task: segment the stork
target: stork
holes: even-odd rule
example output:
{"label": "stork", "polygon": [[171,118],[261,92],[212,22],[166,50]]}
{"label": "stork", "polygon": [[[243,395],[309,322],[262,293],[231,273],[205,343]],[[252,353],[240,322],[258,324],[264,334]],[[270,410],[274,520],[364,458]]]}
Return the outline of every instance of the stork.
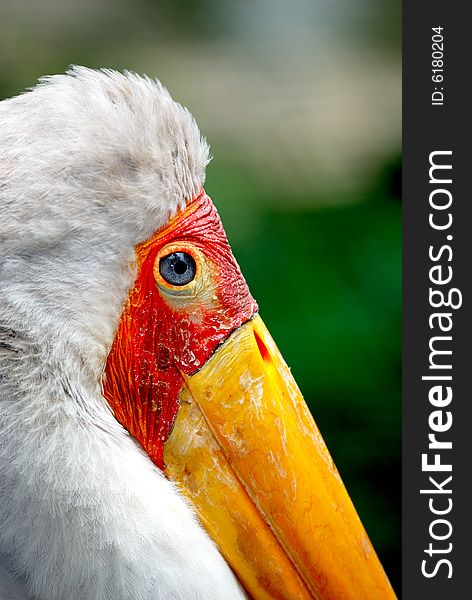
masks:
{"label": "stork", "polygon": [[395,598],[390,586],[314,422],[288,369],[264,324],[228,244],[218,213],[203,187],[209,150],[189,112],[173,100],[161,83],[129,73],[73,67],[64,75],[48,77],[27,93],[0,103],[0,437],[0,597],[34,600],[94,600],[305,599],[330,600]]}

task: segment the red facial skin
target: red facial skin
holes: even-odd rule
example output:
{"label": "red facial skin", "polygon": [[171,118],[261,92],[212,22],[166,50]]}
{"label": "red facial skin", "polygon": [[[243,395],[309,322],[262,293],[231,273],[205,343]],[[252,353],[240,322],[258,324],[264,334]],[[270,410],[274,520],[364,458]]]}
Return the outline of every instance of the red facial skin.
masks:
{"label": "red facial skin", "polygon": [[[123,311],[107,361],[103,383],[103,392],[119,422],[135,437],[158,467],[164,470],[163,447],[169,436],[179,408],[179,394],[184,381],[182,374],[191,375],[200,369],[224,340],[238,327],[253,317],[258,309],[232,253],[218,214],[211,200],[202,190],[198,197],[148,241],[136,247],[138,274]],[[159,274],[159,258],[178,251],[190,252],[197,261],[197,272],[193,286],[198,285],[195,294],[187,286],[175,287],[166,283]]]}

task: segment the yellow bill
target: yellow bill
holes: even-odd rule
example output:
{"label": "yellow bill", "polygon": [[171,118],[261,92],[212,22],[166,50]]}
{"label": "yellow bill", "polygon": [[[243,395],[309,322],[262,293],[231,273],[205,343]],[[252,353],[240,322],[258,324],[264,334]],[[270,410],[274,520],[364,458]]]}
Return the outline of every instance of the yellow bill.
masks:
{"label": "yellow bill", "polygon": [[195,375],[186,376],[176,423],[163,451],[167,476],[179,484],[182,491],[192,502],[203,524],[253,599],[379,600],[396,598],[355,510],[318,429],[289,370],[260,317],[256,316],[235,331]]}

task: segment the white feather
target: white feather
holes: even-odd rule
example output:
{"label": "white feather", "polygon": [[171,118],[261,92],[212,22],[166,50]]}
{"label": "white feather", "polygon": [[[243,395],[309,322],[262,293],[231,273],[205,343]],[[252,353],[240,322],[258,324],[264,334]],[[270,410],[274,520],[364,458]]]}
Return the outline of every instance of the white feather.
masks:
{"label": "white feather", "polygon": [[151,235],[202,187],[209,150],[189,112],[174,101],[160,84],[138,76],[74,67],[67,75],[48,78],[30,92],[0,103],[0,412],[0,556],[17,583],[6,583],[4,568],[0,597],[7,585],[22,585],[35,600],[89,600],[228,599],[245,597],[238,582],[198,522],[191,508],[114,418],[101,394],[100,379],[127,293],[135,277],[134,246]]}
{"label": "white feather", "polygon": [[0,600],[30,600],[30,597],[22,584],[14,579],[0,559]]}

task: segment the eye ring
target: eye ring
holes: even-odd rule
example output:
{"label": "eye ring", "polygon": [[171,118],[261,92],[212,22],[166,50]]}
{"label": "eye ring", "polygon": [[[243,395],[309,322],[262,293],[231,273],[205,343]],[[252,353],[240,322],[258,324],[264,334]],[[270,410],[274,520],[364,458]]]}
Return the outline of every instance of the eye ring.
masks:
{"label": "eye ring", "polygon": [[197,272],[197,267],[195,259],[190,253],[182,251],[175,251],[159,258],[159,274],[169,285],[179,287],[186,286],[194,280]]}

